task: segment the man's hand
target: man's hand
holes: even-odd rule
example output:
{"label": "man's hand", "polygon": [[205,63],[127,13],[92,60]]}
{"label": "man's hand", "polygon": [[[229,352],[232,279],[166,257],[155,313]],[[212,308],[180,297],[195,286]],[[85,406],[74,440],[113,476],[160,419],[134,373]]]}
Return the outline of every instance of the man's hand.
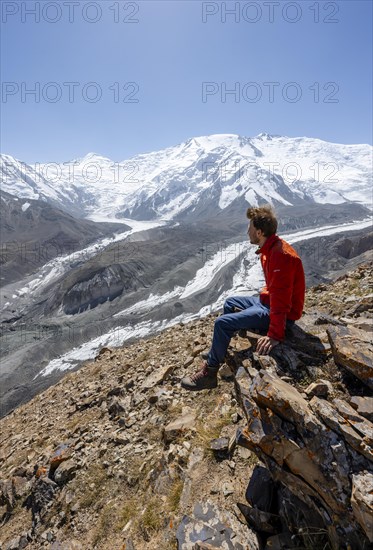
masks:
{"label": "man's hand", "polygon": [[259,338],[257,342],[256,352],[261,355],[267,355],[273,348],[274,347],[280,343],[276,340],[267,336],[266,336]]}

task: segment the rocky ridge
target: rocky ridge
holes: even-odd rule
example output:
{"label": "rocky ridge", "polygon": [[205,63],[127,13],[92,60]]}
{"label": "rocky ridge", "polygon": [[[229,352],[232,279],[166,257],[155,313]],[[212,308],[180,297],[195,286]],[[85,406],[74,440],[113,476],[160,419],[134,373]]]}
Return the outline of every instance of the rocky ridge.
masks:
{"label": "rocky ridge", "polygon": [[217,390],[191,394],[179,388],[180,378],[197,367],[200,354],[209,347],[216,315],[171,328],[156,336],[119,349],[103,348],[95,359],[6,416],[0,423],[0,532],[1,550],[50,548],[54,550],[119,548],[129,550],[178,548],[184,550],[282,548],[367,549],[373,540],[372,455],[373,440],[372,409],[372,282],[373,262],[362,265],[329,285],[321,284],[308,290],[305,313],[284,344],[277,346],[269,357],[256,355],[255,348],[258,333],[241,333],[232,338]]}

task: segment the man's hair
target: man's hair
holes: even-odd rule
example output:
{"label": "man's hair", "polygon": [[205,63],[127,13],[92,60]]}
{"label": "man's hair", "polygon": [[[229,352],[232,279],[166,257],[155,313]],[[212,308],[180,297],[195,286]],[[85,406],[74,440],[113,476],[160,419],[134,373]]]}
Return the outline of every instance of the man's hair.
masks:
{"label": "man's hair", "polygon": [[252,207],[247,209],[247,218],[252,220],[254,226],[257,230],[261,230],[264,236],[268,237],[276,233],[278,224],[274,211],[270,204],[257,207]]}

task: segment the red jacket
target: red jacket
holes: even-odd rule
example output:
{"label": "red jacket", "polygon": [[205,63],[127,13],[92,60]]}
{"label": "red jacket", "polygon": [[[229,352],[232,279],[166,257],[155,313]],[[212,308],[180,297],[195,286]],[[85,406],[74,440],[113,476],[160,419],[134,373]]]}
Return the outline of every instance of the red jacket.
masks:
{"label": "red jacket", "polygon": [[293,320],[299,319],[302,315],[305,297],[305,277],[302,262],[295,250],[285,241],[276,235],[273,235],[267,238],[263,246],[255,252],[260,255],[262,267],[264,272],[266,285],[260,293],[260,300],[262,303],[270,306],[270,324],[267,336],[276,340],[281,341],[285,339],[285,331],[286,319]]}

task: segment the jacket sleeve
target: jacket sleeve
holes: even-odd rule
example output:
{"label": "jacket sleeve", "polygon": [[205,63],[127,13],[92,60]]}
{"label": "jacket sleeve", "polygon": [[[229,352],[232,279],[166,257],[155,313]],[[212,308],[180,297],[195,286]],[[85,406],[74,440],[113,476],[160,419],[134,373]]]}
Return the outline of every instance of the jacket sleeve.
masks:
{"label": "jacket sleeve", "polygon": [[285,338],[285,328],[287,315],[291,309],[292,296],[293,292],[295,268],[293,258],[287,254],[274,252],[271,258],[270,270],[268,284],[268,288],[270,300],[270,325],[266,336],[282,342]]}

